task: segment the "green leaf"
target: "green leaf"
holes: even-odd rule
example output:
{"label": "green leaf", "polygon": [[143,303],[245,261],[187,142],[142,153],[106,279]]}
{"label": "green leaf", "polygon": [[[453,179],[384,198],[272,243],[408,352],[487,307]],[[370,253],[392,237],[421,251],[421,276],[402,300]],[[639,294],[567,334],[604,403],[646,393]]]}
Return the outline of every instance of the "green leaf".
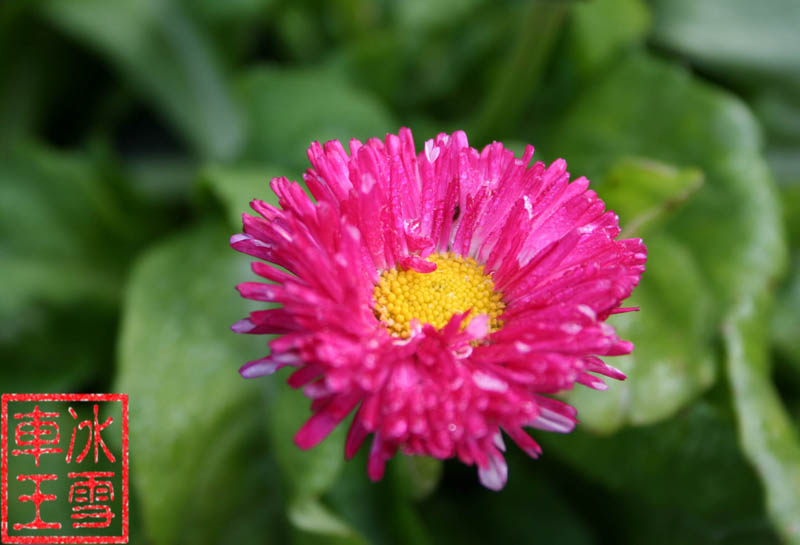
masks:
{"label": "green leaf", "polygon": [[[635,154],[680,166],[702,168],[706,182],[680,211],[667,220],[662,230],[696,262],[702,281],[714,303],[706,328],[719,329],[729,313],[750,298],[767,291],[783,268],[786,256],[774,188],[760,153],[759,131],[745,106],[721,92],[693,80],[687,72],[641,56],[631,58],[619,66],[576,104],[556,139],[559,152],[569,159],[573,171],[595,178],[601,197],[603,176],[620,156]],[[678,339],[672,345],[658,348],[660,360],[669,363],[667,368],[644,358],[638,348],[632,357],[641,374],[631,380],[652,382],[649,394],[655,400],[673,385],[671,380],[687,362],[677,353],[687,347]],[[670,308],[671,301],[683,282],[677,271],[686,265],[671,263],[663,248],[654,247],[639,293],[647,294],[647,284],[660,277],[653,289],[658,309]],[[681,319],[671,324],[651,321],[646,310],[636,317],[644,328],[655,327],[647,337],[630,336],[641,348],[656,335],[676,335]],[[713,337],[706,337],[703,349],[690,352],[689,366],[698,366],[713,352]],[[596,464],[596,448],[592,446],[592,460],[585,459],[584,472]],[[740,392],[734,387],[734,403],[741,409]],[[672,286],[665,285],[670,271],[676,275]],[[641,476],[629,479],[631,483],[648,482]],[[698,378],[694,391],[702,391],[702,383]],[[674,408],[689,401],[683,398]]]}
{"label": "green leaf", "polygon": [[609,390],[601,393],[579,386],[567,396],[578,407],[581,423],[597,432],[610,433],[626,424],[641,425],[659,421],[672,415],[681,407],[693,400],[714,382],[716,374],[712,343],[712,301],[707,284],[695,260],[686,248],[669,235],[661,234],[648,239],[649,258],[646,278],[625,304],[640,307],[641,311],[613,317],[610,321],[617,329],[621,337],[633,340],[637,344],[633,354],[608,360],[628,375],[624,382],[608,380]]}
{"label": "green leaf", "polygon": [[43,147],[16,145],[0,154],[0,226],[0,252],[3,256],[2,285],[14,286],[14,290],[4,290],[0,302],[0,320],[20,311],[35,300],[62,304],[85,298],[112,302],[117,296],[124,263],[114,263],[120,256],[113,243],[125,242],[126,230],[124,215],[102,176],[88,157],[52,151]]}
{"label": "green leaf", "polygon": [[603,174],[622,155],[636,154],[680,166],[690,166],[702,169],[707,183],[665,227],[689,246],[713,281],[716,294],[729,303],[740,291],[754,292],[766,285],[783,266],[785,255],[774,188],[760,152],[759,130],[747,108],[732,96],[692,79],[688,72],[639,55],[622,63],[604,80],[582,98],[568,116],[557,135],[555,148],[570,161],[571,170],[602,183]]}
{"label": "green leaf", "polygon": [[33,5],[29,3],[14,3],[6,2],[0,8],[0,71],[3,75],[0,85],[0,145],[5,146],[30,136],[41,119],[47,105],[46,89],[58,83],[53,78],[53,65],[62,60],[58,58],[51,36],[46,35],[43,29],[37,28],[35,19],[31,15]]}
{"label": "green leaf", "polygon": [[586,2],[576,2],[572,10],[569,37],[569,47],[579,70],[585,77],[590,76],[607,67],[622,50],[643,41],[651,26],[651,16],[647,5],[641,0],[593,0]]}
{"label": "green leaf", "polygon": [[766,492],[767,508],[777,531],[787,544],[800,544],[800,442],[797,431],[780,399],[770,375],[767,318],[771,301],[764,295],[757,297],[743,297],[726,321],[724,329],[727,369],[738,419],[739,436],[742,449],[760,476]]}
{"label": "green leaf", "polygon": [[197,162],[189,158],[174,155],[166,156],[143,155],[126,160],[126,171],[131,181],[131,186],[142,199],[157,205],[173,205],[188,201],[197,178]]}
{"label": "green leaf", "polygon": [[363,545],[368,542],[359,535],[343,521],[313,497],[306,497],[291,504],[288,509],[288,516],[290,521],[296,529],[294,536],[294,542],[298,544],[315,544],[320,543],[328,545]]}
{"label": "green leaf", "polygon": [[6,364],[0,367],[0,382],[3,392],[48,392],[85,391],[87,385],[107,384],[114,368],[108,363],[113,361],[117,328],[117,316],[113,310],[104,305],[83,302],[65,307],[43,306],[31,306],[14,316],[15,321],[6,323],[0,337],[0,360]]}
{"label": "green leaf", "polygon": [[640,158],[625,158],[612,166],[605,179],[603,190],[603,198],[609,208],[617,213],[624,228],[621,237],[635,236],[642,237],[646,233],[653,232],[696,192],[703,183],[703,173],[699,169],[693,168],[680,169],[654,161]]}
{"label": "green leaf", "polygon": [[274,3],[274,0],[232,0],[225,2],[220,2],[213,0],[182,0],[188,11],[199,14],[209,24],[236,21],[245,21],[256,18],[260,15],[268,12]]}
{"label": "green leaf", "polygon": [[[612,362],[629,376],[625,382],[608,381],[610,390],[601,395],[584,388],[578,388],[568,396],[582,409],[581,420],[595,431],[608,433],[627,423],[644,424],[670,416],[675,410],[693,399],[714,382],[716,372],[710,345],[712,331],[708,325],[712,318],[712,300],[704,277],[691,253],[673,237],[658,230],[702,184],[702,173],[694,168],[679,169],[650,160],[623,158],[612,166],[605,178],[601,193],[608,207],[618,213],[623,230],[621,236],[644,236],[648,246],[649,256],[646,278],[625,305],[641,307],[641,313],[629,313],[611,319],[621,337],[636,340],[635,354],[616,358]],[[637,360],[647,365],[636,365]]]}
{"label": "green leaf", "polygon": [[[513,446],[506,455],[509,468],[509,481],[501,492],[489,491],[478,484],[475,467],[466,467],[456,461],[446,461],[443,485],[420,505],[420,513],[433,535],[432,543],[557,543],[565,545],[587,545],[599,542],[585,515],[579,511],[568,496],[568,490],[581,484],[573,480],[563,487],[553,478],[565,471],[545,460],[533,460]],[[590,491],[575,489],[574,497],[585,497]],[[595,504],[589,509],[597,509]]]}
{"label": "green leaf", "polygon": [[[642,312],[623,318],[620,330],[638,346],[624,367],[636,373],[627,384],[616,390],[639,389],[639,394],[597,395],[590,408],[577,404],[583,420],[599,426],[601,418],[589,415],[593,410],[607,413],[619,422],[628,421],[643,424],[669,416],[713,382],[709,358],[713,351],[713,336],[726,309],[743,294],[757,293],[767,288],[784,266],[785,255],[775,191],[760,151],[759,132],[749,111],[737,100],[692,78],[686,71],[643,56],[634,56],[621,63],[579,99],[556,132],[552,149],[568,159],[572,173],[588,175],[602,198],[610,169],[626,156],[648,157],[681,168],[700,168],[707,182],[675,213],[666,220],[661,230],[671,243],[651,236],[648,269],[631,303],[641,300]],[[616,425],[607,424],[601,431],[612,431]],[[589,396],[583,392],[575,394],[582,400]],[[676,387],[680,394],[669,400]]]}
{"label": "green leaf", "polygon": [[263,200],[277,206],[277,197],[269,186],[270,179],[284,175],[281,169],[270,166],[226,166],[212,165],[202,170],[199,181],[201,187],[207,187],[220,201],[232,226],[237,229],[241,227],[242,222],[241,213],[253,213],[249,205],[253,199]]}
{"label": "green leaf", "polygon": [[347,463],[338,479],[326,494],[325,498],[349,524],[372,543],[384,545],[399,543],[411,543],[427,545],[432,541],[416,507],[409,497],[409,484],[403,480],[407,478],[403,468],[396,467],[401,460],[397,457],[389,462],[386,475],[382,480],[376,483],[370,481],[366,474],[368,448],[364,447]]}
{"label": "green leaf", "polygon": [[800,370],[800,335],[798,335],[800,320],[800,254],[795,257],[791,272],[786,283],[779,292],[778,298],[771,324],[772,339],[777,349],[785,358],[794,363],[795,369]]}
{"label": "green leaf", "polygon": [[271,394],[267,408],[267,420],[269,428],[269,436],[275,457],[281,469],[282,477],[291,493],[304,501],[309,498],[317,497],[327,491],[335,481],[344,463],[344,442],[348,425],[343,422],[330,435],[314,448],[304,451],[295,446],[293,439],[295,434],[311,415],[309,408],[310,400],[304,396],[302,392],[283,384],[275,387]]}
{"label": "green leaf", "polygon": [[800,176],[799,176],[794,184],[786,185],[781,188],[781,199],[783,207],[783,215],[788,234],[791,247],[794,250],[800,250]]}
{"label": "green leaf", "polygon": [[248,307],[232,288],[247,274],[247,263],[228,248],[228,230],[213,224],[193,229],[162,244],[146,253],[134,269],[127,295],[119,349],[119,375],[114,389],[130,395],[131,478],[139,495],[148,536],[156,543],[212,543],[218,540],[236,512],[259,507],[262,533],[280,505],[280,492],[274,480],[276,469],[261,470],[268,457],[259,433],[262,411],[257,383],[243,380],[236,371],[242,363],[262,356],[266,348],[262,339],[237,335],[229,331],[230,324],[247,314]]}
{"label": "green leaf", "polygon": [[239,94],[249,122],[246,160],[285,166],[301,171],[309,166],[305,151],[313,140],[323,142],[333,139],[340,139],[346,147],[351,138],[383,137],[389,131],[395,132],[398,127],[380,103],[369,95],[351,86],[331,72],[318,69],[288,70],[265,66],[250,70],[238,82]]}
{"label": "green leaf", "polygon": [[688,72],[644,56],[635,56],[622,63],[577,102],[557,132],[553,148],[568,159],[572,172],[587,175],[596,182],[602,197],[602,181],[610,166],[622,157],[634,155],[650,158],[681,167],[696,167],[703,171],[706,183],[679,213],[674,215],[664,228],[687,245],[712,281],[712,287],[721,302],[730,303],[740,292],[751,293],[761,290],[782,268],[786,259],[774,187],[760,151],[759,130],[751,114],[741,102],[719,90],[694,80]]}
{"label": "green leaf", "polygon": [[442,461],[429,456],[409,456],[398,453],[391,467],[399,486],[402,490],[403,495],[415,500],[422,500],[435,491],[441,479],[442,473]]}
{"label": "green leaf", "polygon": [[753,100],[753,107],[761,120],[771,140],[783,144],[797,144],[800,140],[800,98],[793,89],[775,88],[767,88],[757,93]]}
{"label": "green leaf", "polygon": [[0,155],[0,286],[0,359],[17,364],[0,367],[0,379],[6,391],[64,391],[75,387],[90,378],[101,381],[108,373],[108,361],[113,351],[113,337],[116,325],[115,310],[122,291],[126,268],[137,247],[151,231],[141,228],[135,213],[136,203],[128,200],[128,208],[121,207],[123,199],[116,190],[114,176],[87,154],[57,152],[38,145],[13,145],[2,149]]}
{"label": "green leaf", "polygon": [[[58,429],[57,443],[51,446],[62,449],[54,453],[42,453],[37,464],[32,455],[17,456],[4,452],[8,465],[4,468],[8,473],[7,491],[10,502],[2,507],[7,510],[10,537],[25,536],[32,540],[42,536],[42,530],[13,530],[13,523],[28,523],[35,517],[32,503],[19,501],[20,495],[28,495],[35,490],[31,481],[17,481],[15,475],[46,474],[55,474],[57,479],[41,484],[41,491],[46,494],[53,494],[56,499],[40,503],[41,520],[61,523],[60,535],[73,536],[81,535],[81,530],[73,528],[71,522],[72,509],[75,504],[68,500],[74,480],[68,477],[68,473],[74,471],[109,471],[116,472],[111,482],[118,495],[109,499],[108,504],[115,516],[108,527],[95,529],[95,535],[120,535],[122,531],[121,514],[122,508],[120,462],[121,445],[108,445],[116,461],[113,465],[101,450],[96,463],[91,454],[79,466],[75,459],[67,465],[65,458],[74,436],[74,456],[78,458],[82,448],[90,438],[91,430],[73,432],[82,420],[92,414],[92,403],[47,401],[43,402],[9,402],[9,416],[2,434],[10,446],[14,445],[16,426],[22,421],[12,418],[14,413],[29,413],[38,405],[42,411],[56,413],[60,416],[52,417]],[[120,443],[122,434],[122,403],[100,403],[100,423],[110,416],[113,420],[109,427],[103,430],[101,436],[104,441]],[[77,411],[78,419],[73,420],[68,411],[70,407]],[[12,543],[16,541],[12,539],[3,543]]]}
{"label": "green leaf", "polygon": [[790,238],[794,247],[800,246],[800,155],[797,151],[800,145],[800,84],[795,88],[767,88],[760,90],[751,101],[764,129],[767,144],[766,156],[772,171],[782,190],[782,203],[784,207],[784,217],[788,222]]}
{"label": "green leaf", "polygon": [[397,26],[409,32],[420,32],[420,30],[428,30],[446,26],[454,21],[461,21],[467,15],[474,11],[481,2],[477,0],[452,0],[448,2],[430,2],[423,0],[409,0],[397,4],[396,8]]}
{"label": "green leaf", "polygon": [[229,159],[237,153],[243,143],[241,120],[222,68],[216,58],[210,41],[176,0],[119,0],[112,2],[101,0],[49,0],[42,5],[43,12],[55,25],[96,49],[179,130],[185,139],[203,156],[212,159]]}
{"label": "green leaf", "polygon": [[[728,543],[737,537],[752,537],[753,527],[761,526],[760,534],[769,534],[769,529],[764,524],[758,480],[737,447],[736,424],[734,416],[724,403],[703,399],[670,419],[651,426],[629,427],[610,437],[597,437],[580,429],[569,435],[538,434],[544,449],[542,463],[553,454],[579,470],[591,482],[601,485],[629,505],[625,520],[669,520],[683,528],[667,528],[668,534],[683,534],[683,540],[674,539],[672,543]],[[637,528],[626,524],[617,530],[632,537],[618,542],[652,542],[655,532],[646,526]],[[659,543],[670,543],[669,539],[662,538]]]}
{"label": "green leaf", "polygon": [[[363,89],[372,91],[397,112],[405,124],[412,127],[417,136],[422,136],[426,128],[430,138],[443,130],[464,129],[463,118],[470,115],[486,97],[487,89],[501,77],[507,77],[504,62],[509,47],[508,38],[520,29],[520,13],[529,7],[528,3],[458,0],[454,2],[427,2],[413,0],[394,4],[388,11],[393,24],[383,25],[348,40],[345,46],[333,51],[328,65],[347,73],[349,79]],[[476,135],[469,131],[473,143],[481,143]],[[455,120],[443,125],[441,119]],[[437,119],[427,119],[432,113]]]}
{"label": "green leaf", "polygon": [[654,39],[658,44],[688,56],[727,79],[735,77],[738,82],[753,88],[760,88],[771,79],[786,81],[794,85],[800,84],[800,58],[797,54],[798,42],[797,28],[800,23],[800,4],[793,0],[765,0],[758,2],[743,0],[657,0],[653,2],[655,26]]}

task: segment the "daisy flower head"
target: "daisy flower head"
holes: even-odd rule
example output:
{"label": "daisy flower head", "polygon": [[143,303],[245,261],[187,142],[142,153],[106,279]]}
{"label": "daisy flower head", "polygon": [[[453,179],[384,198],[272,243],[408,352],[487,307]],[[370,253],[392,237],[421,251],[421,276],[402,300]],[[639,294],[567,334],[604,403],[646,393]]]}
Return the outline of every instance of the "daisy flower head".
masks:
{"label": "daisy flower head", "polygon": [[367,472],[374,481],[382,477],[386,461],[398,451],[444,459],[457,456],[466,465],[476,464],[481,483],[494,490],[504,487],[507,477],[503,432],[531,457],[539,456],[541,449],[528,432],[531,428],[566,433],[576,426],[576,409],[550,396],[578,383],[601,391],[607,387],[597,374],[621,380],[626,376],[599,357],[631,353],[633,344],[619,338],[606,320],[632,292],[644,269],[647,250],[640,239],[617,240],[618,220],[582,177],[570,182],[565,161],[530,163],[535,149],[529,145],[520,159],[497,141],[479,151],[469,146],[464,132],[437,135],[417,154],[410,129],[384,139],[351,140],[348,152],[339,141],[311,144],[304,181],[313,199],[296,183],[280,177],[271,181],[279,207],[255,199],[251,204],[258,216],[243,215],[244,232],[231,237],[231,247],[259,259],[251,267],[265,282],[245,282],[236,287],[243,297],[274,304],[234,324],[235,332],[273,335],[268,356],[245,364],[239,372],[248,378],[271,374],[283,367],[295,368],[287,381],[311,399],[311,416],[295,436],[298,447],[311,449],[354,411],[344,450],[349,459],[371,435]]}

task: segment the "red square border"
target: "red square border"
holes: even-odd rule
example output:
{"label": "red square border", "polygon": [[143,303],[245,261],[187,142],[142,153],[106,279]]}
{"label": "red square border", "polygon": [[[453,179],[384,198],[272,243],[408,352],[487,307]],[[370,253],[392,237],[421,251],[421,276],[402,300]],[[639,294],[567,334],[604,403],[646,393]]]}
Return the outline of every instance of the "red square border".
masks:
{"label": "red square border", "polygon": [[[85,544],[92,543],[115,544],[124,544],[129,542],[129,459],[128,394],[13,394],[2,394],[0,415],[2,428],[2,459],[0,463],[1,478],[0,483],[0,496],[2,500],[2,512],[0,518],[0,541],[4,544],[68,544],[72,543]],[[122,536],[8,536],[8,529],[8,415],[8,403],[17,401],[122,402]]]}

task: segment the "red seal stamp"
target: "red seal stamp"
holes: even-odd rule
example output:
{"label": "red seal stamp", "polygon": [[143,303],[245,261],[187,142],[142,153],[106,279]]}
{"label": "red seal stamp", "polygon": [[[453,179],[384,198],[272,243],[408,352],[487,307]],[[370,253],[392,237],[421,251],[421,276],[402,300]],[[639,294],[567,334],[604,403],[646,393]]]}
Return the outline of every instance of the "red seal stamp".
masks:
{"label": "red seal stamp", "polygon": [[124,394],[3,394],[0,439],[2,447],[2,512],[0,541],[5,544],[71,543],[128,543],[129,533],[128,396]]}

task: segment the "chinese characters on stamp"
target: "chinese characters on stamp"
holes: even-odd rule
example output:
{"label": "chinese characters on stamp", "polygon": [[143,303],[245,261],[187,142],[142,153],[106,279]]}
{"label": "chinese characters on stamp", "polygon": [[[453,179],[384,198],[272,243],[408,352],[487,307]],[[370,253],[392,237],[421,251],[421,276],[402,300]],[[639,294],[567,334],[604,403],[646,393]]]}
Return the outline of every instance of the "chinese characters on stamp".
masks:
{"label": "chinese characters on stamp", "polygon": [[128,399],[126,394],[2,394],[2,534],[1,543],[128,543]]}

